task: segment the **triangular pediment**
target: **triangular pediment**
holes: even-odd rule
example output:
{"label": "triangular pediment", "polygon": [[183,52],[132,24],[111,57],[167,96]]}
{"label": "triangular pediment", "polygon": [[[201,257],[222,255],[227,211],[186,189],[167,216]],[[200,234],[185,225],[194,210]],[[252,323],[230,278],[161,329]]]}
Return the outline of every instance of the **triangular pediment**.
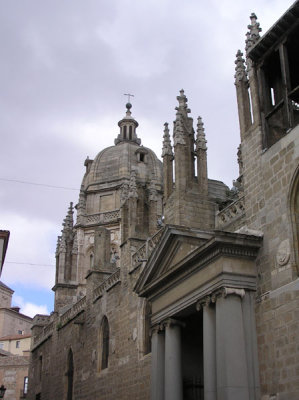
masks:
{"label": "triangular pediment", "polygon": [[167,279],[183,268],[189,257],[192,253],[196,251],[208,241],[213,233],[200,231],[173,226],[167,226],[159,242],[154,249],[137,282],[135,288],[138,293],[144,288],[167,277]]}

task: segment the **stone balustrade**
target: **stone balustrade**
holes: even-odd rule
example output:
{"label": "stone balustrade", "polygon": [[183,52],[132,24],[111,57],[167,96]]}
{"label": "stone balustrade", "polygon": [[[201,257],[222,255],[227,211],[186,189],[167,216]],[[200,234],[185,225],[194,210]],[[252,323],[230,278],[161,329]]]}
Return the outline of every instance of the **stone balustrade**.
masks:
{"label": "stone balustrade", "polygon": [[223,229],[223,228],[244,215],[245,213],[244,196],[243,196],[232,203],[216,214],[216,229]]}
{"label": "stone balustrade", "polygon": [[100,224],[105,223],[118,221],[120,218],[120,210],[115,210],[113,211],[112,211],[101,213],[84,216],[83,215],[81,219],[83,219],[81,222],[88,225],[95,224]]}
{"label": "stone balustrade", "polygon": [[132,256],[130,272],[132,272],[144,262],[147,261],[152,252],[159,241],[161,237],[164,230],[164,228],[161,228],[158,232],[148,239],[146,241]]}
{"label": "stone balustrade", "polygon": [[[42,328],[42,329],[38,334],[33,337],[32,349],[37,347],[46,340],[52,335],[55,328],[58,330],[60,329],[73,319],[85,309],[86,303],[86,297],[84,296],[76,303],[69,309],[63,314],[54,319]],[[43,322],[50,320],[51,316],[44,316]]]}
{"label": "stone balustrade", "polygon": [[95,301],[102,296],[105,291],[107,292],[118,283],[120,282],[120,269],[117,270],[117,271],[112,274],[95,289],[93,293],[93,301]]}

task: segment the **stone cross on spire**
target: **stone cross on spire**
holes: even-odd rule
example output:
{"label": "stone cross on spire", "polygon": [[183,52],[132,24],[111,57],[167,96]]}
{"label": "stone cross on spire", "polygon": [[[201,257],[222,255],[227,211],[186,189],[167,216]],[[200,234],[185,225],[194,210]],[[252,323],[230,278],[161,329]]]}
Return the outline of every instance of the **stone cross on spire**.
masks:
{"label": "stone cross on spire", "polygon": [[129,94],[125,94],[123,95],[128,96],[128,103],[130,103],[130,97],[134,97],[134,95],[132,94],[127,93]]}

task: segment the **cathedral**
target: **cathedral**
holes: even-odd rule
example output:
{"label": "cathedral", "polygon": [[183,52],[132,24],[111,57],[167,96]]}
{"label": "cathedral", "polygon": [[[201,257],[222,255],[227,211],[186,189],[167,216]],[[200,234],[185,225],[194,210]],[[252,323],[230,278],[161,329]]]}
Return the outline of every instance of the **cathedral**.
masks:
{"label": "cathedral", "polygon": [[239,176],[230,190],[223,182],[209,179],[207,172],[207,140],[201,116],[193,122],[184,89],[178,94],[173,130],[165,122],[162,146],[162,163],[153,151],[143,146],[137,132],[138,123],[132,114],[132,105],[128,101],[124,117],[118,122],[119,132],[112,146],[103,150],[92,160],[87,158],[78,203],[69,206],[57,244],[56,255],[55,307],[50,316],[36,315],[33,322],[28,399],[33,400],[109,400],[113,399],[158,400],[291,400],[299,399],[299,255],[299,75],[298,70],[299,4],[297,0],[263,37],[255,14],[251,14],[244,52],[238,51],[235,62],[235,80],[240,130],[240,145],[238,149]]}

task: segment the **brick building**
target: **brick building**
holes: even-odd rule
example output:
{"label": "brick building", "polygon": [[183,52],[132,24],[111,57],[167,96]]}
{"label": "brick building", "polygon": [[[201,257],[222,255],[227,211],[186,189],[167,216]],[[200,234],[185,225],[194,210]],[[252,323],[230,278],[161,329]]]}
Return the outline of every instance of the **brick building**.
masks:
{"label": "brick building", "polygon": [[58,240],[56,258],[55,311],[49,316],[38,315],[34,318],[29,393],[29,399],[93,399],[212,400],[299,399],[298,314],[299,282],[298,278],[299,194],[299,78],[298,70],[299,5],[297,1],[262,38],[256,16],[252,14],[246,41],[245,56],[237,52],[235,80],[237,95],[241,142],[238,152],[240,174],[231,191],[221,182],[208,179],[206,138],[202,120],[198,117],[195,131],[184,91],[179,92],[172,141],[167,123],[164,128],[162,164],[151,150],[142,146],[136,132],[138,124],[131,114],[131,103],[127,104],[126,116],[118,123],[120,131],[114,145],[100,152],[94,160],[87,159],[74,224],[72,203],[63,224],[62,234]]}

